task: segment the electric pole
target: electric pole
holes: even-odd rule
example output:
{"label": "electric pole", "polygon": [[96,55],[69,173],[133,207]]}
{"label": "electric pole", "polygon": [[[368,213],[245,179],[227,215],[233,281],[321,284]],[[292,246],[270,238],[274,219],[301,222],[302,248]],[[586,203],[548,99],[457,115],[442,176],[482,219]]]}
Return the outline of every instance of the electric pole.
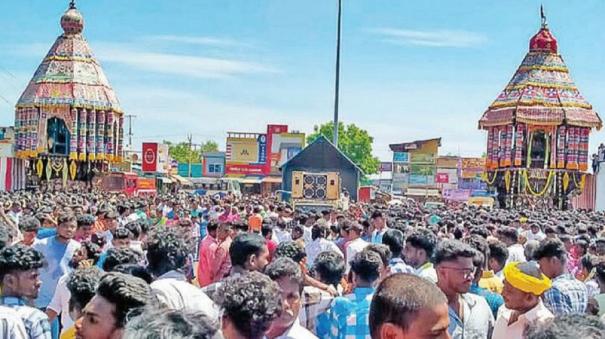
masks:
{"label": "electric pole", "polygon": [[337,30],[336,62],[335,83],[335,90],[334,113],[334,121],[333,144],[338,148],[338,140],[339,118],[339,87],[340,65],[340,52],[341,30],[342,0],[338,0]]}
{"label": "electric pole", "polygon": [[128,147],[129,145],[129,150],[132,150],[132,135],[133,137],[132,128],[132,119],[138,117],[135,115],[129,114],[124,116],[128,119],[128,134],[129,142]]}
{"label": "electric pole", "polygon": [[190,132],[187,136],[189,149],[188,160],[188,177],[191,178],[191,160],[193,150],[192,149],[192,135]]}

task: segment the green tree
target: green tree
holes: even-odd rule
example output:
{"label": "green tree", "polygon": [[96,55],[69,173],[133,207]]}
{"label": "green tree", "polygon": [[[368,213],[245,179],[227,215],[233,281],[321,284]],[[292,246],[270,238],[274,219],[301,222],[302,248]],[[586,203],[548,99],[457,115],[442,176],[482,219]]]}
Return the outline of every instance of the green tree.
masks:
{"label": "green tree", "polygon": [[[341,151],[361,168],[365,174],[373,174],[378,172],[380,162],[378,158],[372,155],[372,151],[373,137],[369,135],[367,131],[360,128],[353,124],[345,125],[340,121],[339,129],[338,147]],[[333,133],[334,125],[332,121],[318,126],[314,126],[314,132],[307,137],[307,143],[311,143],[321,134],[331,141],[333,140]]]}
{"label": "green tree", "polygon": [[214,152],[218,151],[218,143],[212,140],[208,140],[200,145],[190,147],[189,142],[184,142],[174,143],[167,141],[162,142],[169,146],[169,154],[171,158],[181,163],[197,163],[201,161],[202,154],[206,152]]}
{"label": "green tree", "polygon": [[202,154],[208,152],[218,152],[218,143],[212,140],[208,140],[200,145],[200,150]]}

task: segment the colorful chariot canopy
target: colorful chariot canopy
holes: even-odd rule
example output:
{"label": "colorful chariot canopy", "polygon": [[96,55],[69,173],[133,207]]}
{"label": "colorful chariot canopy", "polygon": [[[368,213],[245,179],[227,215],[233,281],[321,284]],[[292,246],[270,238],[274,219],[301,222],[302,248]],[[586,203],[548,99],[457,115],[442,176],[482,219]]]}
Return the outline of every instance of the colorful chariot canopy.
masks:
{"label": "colorful chariot canopy", "polygon": [[602,120],[592,107],[580,93],[570,75],[567,67],[558,51],[557,41],[550,31],[542,12],[542,24],[540,30],[531,38],[527,55],[506,87],[489,107],[483,115],[479,122],[479,128],[484,129],[517,123],[525,123],[529,125],[552,126],[563,125],[601,129],[602,125]]}
{"label": "colorful chariot canopy", "polygon": [[112,162],[122,161],[123,141],[123,113],[116,95],[83,35],[84,19],[72,0],[68,9],[63,15],[60,22],[63,32],[57,39],[37,69],[16,105],[15,118],[16,140],[16,155],[20,158],[33,158],[55,156],[69,156],[70,160],[88,161],[105,160]]}
{"label": "colorful chariot canopy", "polygon": [[18,101],[17,108],[63,105],[68,105],[72,108],[79,108],[98,111],[102,110],[123,113],[114,91],[110,85],[99,63],[94,56],[87,42],[81,33],[84,28],[84,18],[72,2],[69,8],[62,17],[60,22],[64,33],[58,37],[38,68],[30,82]]}

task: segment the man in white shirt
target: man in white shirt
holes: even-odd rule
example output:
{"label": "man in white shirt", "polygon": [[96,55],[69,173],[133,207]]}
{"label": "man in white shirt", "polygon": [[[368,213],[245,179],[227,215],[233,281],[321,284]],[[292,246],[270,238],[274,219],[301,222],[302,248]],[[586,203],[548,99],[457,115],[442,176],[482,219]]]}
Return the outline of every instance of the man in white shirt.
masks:
{"label": "man in white shirt", "polygon": [[545,239],[546,235],[542,232],[540,225],[535,222],[530,225],[530,229],[526,231],[525,230],[523,234],[527,241],[529,241],[534,240],[539,242]]}
{"label": "man in white shirt", "polygon": [[306,245],[307,261],[308,267],[313,266],[314,261],[318,254],[324,251],[333,251],[344,257],[341,251],[335,243],[326,239],[327,235],[329,231],[328,226],[315,224],[312,229],[312,242]]}
{"label": "man in white shirt", "polygon": [[498,239],[507,245],[508,253],[508,258],[506,263],[515,262],[525,262],[526,260],[523,245],[518,243],[518,234],[515,228],[504,226],[498,229]]}
{"label": "man in white shirt", "polygon": [[438,277],[437,285],[447,297],[448,303],[449,326],[448,331],[453,339],[474,338],[491,338],[494,322],[494,317],[485,298],[474,294],[468,293],[472,284],[476,269],[473,263],[476,251],[468,245],[456,240],[444,240],[439,243],[435,250],[434,261]]}
{"label": "man in white shirt", "polygon": [[149,270],[157,278],[150,286],[154,294],[162,305],[170,309],[202,312],[214,321],[218,321],[219,317],[219,312],[218,308],[214,303],[202,290],[187,282],[187,278],[183,272],[186,264],[188,252],[187,246],[181,236],[176,232],[172,230],[158,232],[149,238],[147,256]]}
{"label": "man in white shirt", "polygon": [[493,339],[520,339],[525,338],[524,333],[528,326],[535,326],[555,317],[544,305],[541,299],[542,294],[552,286],[550,279],[543,274],[535,262],[526,262],[524,263],[509,263],[504,269],[504,282],[503,297],[506,304],[500,308],[494,329]]}
{"label": "man in white shirt", "polygon": [[7,214],[7,215],[14,223],[14,225],[18,225],[19,223],[20,218],[22,214],[22,207],[20,202],[16,201],[14,202],[13,202],[10,210]]}
{"label": "man in white shirt", "polygon": [[350,269],[350,264],[357,253],[361,252],[364,248],[368,246],[368,243],[361,238],[361,233],[363,232],[363,228],[358,222],[352,222],[348,221],[343,222],[342,226],[347,235],[346,239],[347,243],[345,248],[346,264],[346,272],[348,273]]}

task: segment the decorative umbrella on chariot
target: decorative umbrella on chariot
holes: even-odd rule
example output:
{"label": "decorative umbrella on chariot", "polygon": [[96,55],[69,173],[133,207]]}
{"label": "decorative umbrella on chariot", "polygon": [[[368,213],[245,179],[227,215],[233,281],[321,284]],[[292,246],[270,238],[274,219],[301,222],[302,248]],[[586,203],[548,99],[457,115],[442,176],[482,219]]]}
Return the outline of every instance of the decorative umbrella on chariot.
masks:
{"label": "decorative umbrella on chariot", "polygon": [[488,131],[487,150],[484,179],[489,185],[497,190],[501,206],[514,207],[532,200],[547,200],[552,207],[566,208],[569,195],[581,191],[585,181],[585,173],[588,168],[589,135],[593,128],[600,129],[602,125],[602,120],[580,93],[572,79],[562,57],[558,53],[558,44],[548,27],[544,14],[541,8],[542,23],[539,32],[531,38],[528,53],[507,86],[485,112],[479,121],[479,128]]}

